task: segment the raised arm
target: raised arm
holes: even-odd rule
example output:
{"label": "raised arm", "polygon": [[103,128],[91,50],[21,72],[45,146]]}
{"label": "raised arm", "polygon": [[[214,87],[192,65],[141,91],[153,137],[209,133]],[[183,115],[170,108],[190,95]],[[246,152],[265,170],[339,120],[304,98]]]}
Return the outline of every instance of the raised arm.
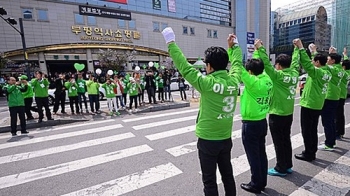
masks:
{"label": "raised arm", "polygon": [[269,75],[272,80],[275,80],[277,77],[278,73],[276,69],[274,67],[270,62],[270,59],[266,51],[266,50],[262,44],[261,40],[257,39],[255,42],[255,47],[258,49],[253,53],[257,52],[257,56],[256,54],[255,57],[256,59],[257,57],[261,59],[264,65],[264,69],[267,74]]}
{"label": "raised arm", "polygon": [[316,76],[316,68],[312,63],[309,57],[304,48],[300,39],[296,39],[295,43],[299,50],[300,54],[300,58],[301,64],[305,71],[307,72],[308,76],[312,77],[312,78]]}
{"label": "raised arm", "polygon": [[241,81],[241,77],[243,65],[243,61],[242,63],[243,57],[242,52],[240,47],[238,47],[238,43],[234,43],[234,40],[237,40],[236,36],[235,36],[231,34],[228,38],[228,52],[229,60],[231,63],[231,67],[229,73],[230,76],[233,77],[237,78],[240,82]]}

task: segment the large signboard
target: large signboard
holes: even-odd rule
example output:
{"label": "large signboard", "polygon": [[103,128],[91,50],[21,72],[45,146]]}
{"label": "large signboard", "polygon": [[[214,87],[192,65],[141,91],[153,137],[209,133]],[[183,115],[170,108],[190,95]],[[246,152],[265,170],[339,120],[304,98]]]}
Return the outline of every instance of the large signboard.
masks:
{"label": "large signboard", "polygon": [[81,15],[96,16],[100,17],[113,18],[127,20],[131,20],[131,12],[104,8],[95,7],[91,6],[79,5],[79,14]]}
{"label": "large signboard", "polygon": [[174,12],[175,14],[176,10],[176,4],[175,0],[168,0],[168,11],[170,12]]}
{"label": "large signboard", "polygon": [[247,32],[247,60],[252,59],[253,54],[255,49],[254,45],[255,39],[255,33],[249,32]]}

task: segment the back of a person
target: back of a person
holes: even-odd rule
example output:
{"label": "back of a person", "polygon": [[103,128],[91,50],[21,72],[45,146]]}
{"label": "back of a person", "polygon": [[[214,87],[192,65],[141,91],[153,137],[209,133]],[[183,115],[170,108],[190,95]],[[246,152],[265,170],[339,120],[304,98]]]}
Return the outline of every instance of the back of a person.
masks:
{"label": "back of a person", "polygon": [[344,75],[344,71],[342,69],[340,64],[336,64],[332,66],[328,65],[328,70],[332,75],[332,77],[329,83],[327,95],[326,93],[326,99],[331,100],[339,100],[341,92],[340,86],[341,82],[342,79]]}

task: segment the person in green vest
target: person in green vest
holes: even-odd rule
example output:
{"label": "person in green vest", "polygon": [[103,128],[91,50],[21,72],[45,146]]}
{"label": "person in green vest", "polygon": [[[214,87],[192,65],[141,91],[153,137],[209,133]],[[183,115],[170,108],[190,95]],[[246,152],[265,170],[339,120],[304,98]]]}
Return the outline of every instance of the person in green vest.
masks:
{"label": "person in green vest", "polygon": [[31,82],[35,95],[35,101],[37,105],[38,109],[39,118],[38,123],[41,123],[43,119],[43,107],[45,108],[46,116],[48,120],[54,120],[52,117],[49,106],[48,93],[48,89],[50,84],[47,78],[46,79],[41,71],[37,71],[36,74],[36,78],[33,78]]}
{"label": "person in green vest", "polygon": [[141,94],[141,95],[140,99],[141,97],[140,104],[140,105],[145,103],[144,99],[145,85],[145,78],[143,74],[140,79]]}
{"label": "person in green vest", "polygon": [[[106,93],[107,102],[109,109],[111,117],[114,114],[118,116],[121,114],[118,112],[118,108],[117,103],[116,96],[114,92],[114,88],[117,86],[116,82],[112,79],[108,79],[107,82],[102,85],[102,88],[104,88]],[[113,108],[115,111],[113,114]],[[113,107],[114,105],[114,108]]]}
{"label": "person in green vest", "polygon": [[28,77],[25,75],[21,75],[19,78],[20,82],[21,80],[22,87],[27,86],[26,91],[22,93],[22,94],[24,98],[25,107],[25,111],[27,118],[26,120],[29,121],[29,120],[33,120],[34,118],[31,112],[33,100],[33,95],[34,95],[32,86],[27,82]]}
{"label": "person in green vest", "polygon": [[28,87],[28,84],[26,80],[22,81],[23,86],[21,86],[21,82],[16,82],[16,80],[14,77],[10,77],[8,83],[9,84],[5,86],[3,90],[6,91],[8,103],[9,111],[10,111],[11,127],[11,133],[13,137],[18,135],[17,134],[17,116],[18,116],[20,120],[21,132],[23,134],[27,134],[30,133],[26,131],[25,111],[25,107],[23,95],[22,93],[27,91]]}
{"label": "person in green vest", "polygon": [[[78,114],[80,114],[78,99],[78,86],[73,76],[66,75],[66,81],[64,85],[65,87],[68,91],[68,96],[70,104],[71,111],[72,115],[74,115],[76,110],[77,115]],[[74,108],[74,104],[75,106],[75,111]]]}
{"label": "person in green vest", "polygon": [[162,104],[164,101],[164,82],[162,73],[159,73],[159,74],[156,79],[157,83],[158,91],[158,100],[161,101]]}
{"label": "person in green vest", "polygon": [[[129,96],[130,100],[129,108],[129,112],[137,112],[138,103],[137,102],[138,93],[140,88],[141,88],[139,84],[137,83],[133,77],[130,77],[129,80],[130,81],[127,86]],[[135,103],[135,107],[136,108],[132,109],[132,104]]]}
{"label": "person in green vest", "polygon": [[280,54],[276,59],[275,68],[271,63],[268,55],[261,41],[262,40],[256,40],[256,50],[252,56],[256,56],[262,60],[264,64],[265,71],[269,76],[273,82],[273,86],[271,102],[269,113],[269,126],[275,149],[276,155],[276,167],[268,169],[268,175],[277,176],[286,176],[288,172],[289,174],[292,173],[292,148],[290,136],[293,119],[294,105],[297,83],[298,83],[299,69],[299,49],[295,46],[292,58],[288,55],[284,54]]}
{"label": "person in green vest", "polygon": [[343,59],[342,66],[344,70],[344,76],[342,80],[340,85],[341,91],[339,102],[337,110],[336,125],[336,138],[340,140],[341,139],[344,137],[345,131],[345,118],[344,111],[345,101],[347,98],[348,91],[348,87],[350,80],[350,62],[347,55],[347,50],[348,49],[344,48],[343,55],[344,58]]}
{"label": "person in green vest", "polygon": [[175,35],[173,29],[169,27],[161,31],[168,46],[168,52],[180,74],[197,90],[201,93],[201,97],[200,108],[198,114],[195,133],[198,138],[197,146],[202,174],[202,179],[204,186],[204,192],[205,196],[211,196],[218,195],[218,191],[216,175],[217,165],[221,174],[226,196],[236,196],[236,190],[231,161],[232,135],[233,118],[235,110],[238,91],[238,87],[242,65],[242,52],[233,41],[235,36],[230,34],[228,40],[229,49],[232,49],[232,66],[229,73],[226,70],[229,61],[229,57],[226,50],[221,47],[210,47],[204,52],[205,56],[206,70],[208,74],[204,76],[189,63],[181,50],[175,42]]}
{"label": "person in green vest", "polygon": [[77,79],[76,82],[78,86],[77,88],[78,90],[78,100],[81,111],[83,113],[82,101],[83,103],[84,101],[85,109],[86,113],[89,113],[89,109],[88,111],[86,96],[85,97],[86,89],[87,89],[86,82],[83,78],[82,73],[78,73],[77,75]]}
{"label": "person in green vest", "polygon": [[328,69],[326,65],[327,61],[327,56],[320,54],[315,55],[312,61],[310,59],[300,39],[296,39],[294,44],[298,47],[300,54],[300,61],[302,66],[308,75],[300,102],[301,108],[300,115],[301,131],[303,138],[305,150],[299,154],[295,154],[295,158],[299,160],[306,161],[310,162],[316,159],[316,155],[318,143],[318,124],[324,102],[327,94],[328,86],[332,76]]}
{"label": "person in green vest", "polygon": [[99,97],[99,89],[100,85],[95,77],[91,75],[89,80],[86,82],[88,95],[89,97],[90,107],[92,116],[93,115],[95,115],[95,110],[98,114],[100,113],[99,108],[100,110]]}

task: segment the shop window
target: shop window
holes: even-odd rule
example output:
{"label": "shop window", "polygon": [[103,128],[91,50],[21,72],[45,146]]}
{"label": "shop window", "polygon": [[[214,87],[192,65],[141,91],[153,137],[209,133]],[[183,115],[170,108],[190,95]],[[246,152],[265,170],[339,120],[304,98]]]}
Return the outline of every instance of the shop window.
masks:
{"label": "shop window", "polygon": [[118,20],[118,27],[121,28],[126,28],[126,24],[125,20],[119,19]]}
{"label": "shop window", "polygon": [[37,11],[38,16],[38,20],[43,21],[48,21],[49,20],[48,17],[48,10],[40,9],[39,9]]}
{"label": "shop window", "polygon": [[89,16],[87,17],[88,21],[88,25],[96,25],[97,21],[96,23],[96,17],[92,16]]}
{"label": "shop window", "polygon": [[160,27],[158,26],[160,26],[159,22],[153,22],[153,31],[158,32],[160,32]]}
{"label": "shop window", "polygon": [[213,38],[218,38],[218,34],[217,30],[213,30]]}
{"label": "shop window", "polygon": [[136,24],[135,20],[130,20],[129,23],[129,29],[136,29]]}
{"label": "shop window", "polygon": [[190,27],[190,35],[195,35],[195,28],[194,27]]}
{"label": "shop window", "polygon": [[161,26],[162,28],[161,29],[163,30],[168,27],[168,24],[166,23],[162,23]]}
{"label": "shop window", "polygon": [[186,34],[187,36],[188,32],[188,27],[187,26],[183,26],[183,34]]}
{"label": "shop window", "polygon": [[211,29],[207,29],[207,37],[211,38],[212,36],[212,30]]}
{"label": "shop window", "polygon": [[75,24],[85,24],[84,19],[84,17],[83,16],[79,14],[75,14]]}

